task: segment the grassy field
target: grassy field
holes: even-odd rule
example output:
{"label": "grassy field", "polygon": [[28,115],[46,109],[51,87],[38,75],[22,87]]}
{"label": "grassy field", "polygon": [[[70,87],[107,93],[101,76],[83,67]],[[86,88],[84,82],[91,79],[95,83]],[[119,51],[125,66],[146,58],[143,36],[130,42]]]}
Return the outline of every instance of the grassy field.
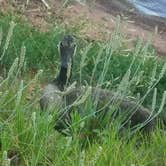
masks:
{"label": "grassy field", "polygon": [[[11,16],[0,16],[0,99],[0,141],[1,145],[0,152],[0,158],[1,162],[4,166],[8,166],[11,158],[11,164],[23,166],[24,165],[41,165],[45,166],[78,165],[82,166],[87,165],[104,165],[127,165],[125,166],[146,165],[153,166],[166,164],[166,135],[165,131],[161,126],[157,126],[155,131],[148,137],[144,137],[138,132],[128,141],[127,136],[131,134],[127,132],[120,139],[117,135],[118,121],[116,121],[111,124],[106,124],[106,120],[100,121],[101,128],[93,127],[93,129],[91,124],[93,120],[93,116],[87,116],[83,119],[77,114],[73,114],[73,121],[70,136],[66,137],[54,130],[54,125],[57,119],[57,113],[58,109],[51,113],[41,111],[39,107],[38,101],[40,97],[41,85],[45,84],[55,76],[59,68],[59,58],[57,46],[59,41],[64,34],[72,33],[74,30],[66,30],[61,26],[56,26],[47,32],[40,32],[32,27],[28,24],[16,18],[11,22]],[[166,117],[166,110],[165,101],[166,95],[165,91],[166,83],[166,62],[165,58],[157,58],[153,49],[149,43],[144,44],[140,39],[135,44],[135,49],[131,51],[125,48],[122,35],[115,30],[111,41],[106,43],[102,42],[88,42],[83,39],[77,38],[78,45],[75,60],[72,81],[76,81],[80,84],[98,86],[119,92],[124,96],[138,101],[148,108],[153,111],[154,116],[159,116],[163,121]],[[95,111],[92,103],[87,100],[81,107],[88,113]],[[92,130],[95,136],[89,136]],[[87,133],[87,137],[82,134]]]}

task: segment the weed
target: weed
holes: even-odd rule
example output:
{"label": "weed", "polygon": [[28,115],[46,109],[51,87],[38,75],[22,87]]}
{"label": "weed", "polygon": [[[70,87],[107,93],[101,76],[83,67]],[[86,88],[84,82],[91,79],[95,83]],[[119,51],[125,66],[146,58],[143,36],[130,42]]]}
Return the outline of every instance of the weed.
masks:
{"label": "weed", "polygon": [[[58,58],[58,50],[56,46],[62,34],[65,34],[65,30],[58,26],[47,32],[40,32],[29,26],[24,23],[13,23],[9,24],[9,18],[0,18],[0,52],[1,74],[2,78],[0,81],[0,142],[1,140],[0,159],[2,164],[17,163],[16,160],[22,165],[119,165],[164,165],[166,161],[166,146],[165,131],[158,127],[152,134],[149,141],[145,136],[139,144],[140,133],[138,132],[129,140],[117,137],[117,130],[120,128],[118,120],[108,125],[109,118],[101,119],[94,114],[96,107],[89,98],[89,89],[73,104],[76,113],[78,109],[84,110],[82,114],[73,113],[72,118],[72,123],[70,127],[71,136],[65,137],[53,129],[56,122],[58,109],[50,113],[41,111],[38,104],[40,93],[40,81],[51,79],[53,73],[57,70]],[[158,113],[162,112],[162,116],[166,116],[165,109],[165,89],[166,85],[165,64],[165,59],[156,59],[156,57],[148,56],[150,54],[149,45],[143,46],[139,40],[133,52],[124,52],[122,49],[121,36],[116,30],[110,43],[102,43],[98,42],[88,43],[80,39],[78,41],[78,48],[76,54],[73,75],[73,80],[77,80],[82,85],[90,85],[109,89],[117,92],[117,96],[129,98],[132,96],[134,100],[138,100],[138,104],[143,104],[153,111],[150,118],[158,117]],[[27,100],[27,96],[31,93],[28,89],[33,87],[36,94]],[[37,70],[32,78],[28,76],[32,73],[32,68]],[[86,47],[80,47],[81,44]],[[112,103],[116,104],[114,99]]]}

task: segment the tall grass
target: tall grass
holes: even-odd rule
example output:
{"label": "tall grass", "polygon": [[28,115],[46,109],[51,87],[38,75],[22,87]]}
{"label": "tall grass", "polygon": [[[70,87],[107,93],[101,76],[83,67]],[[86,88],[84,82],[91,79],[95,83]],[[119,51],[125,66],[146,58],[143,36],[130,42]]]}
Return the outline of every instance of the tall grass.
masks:
{"label": "tall grass", "polygon": [[[55,30],[45,33],[38,32],[33,29],[11,23],[7,33],[2,26],[0,33],[0,62],[2,66],[1,74],[2,78],[0,81],[0,140],[1,144],[0,155],[0,160],[3,165],[11,163],[17,165],[100,165],[164,165],[166,161],[166,146],[165,131],[161,131],[159,127],[151,134],[150,140],[142,137],[141,144],[139,132],[134,135],[129,142],[125,137],[117,138],[117,130],[122,126],[119,126],[118,120],[109,125],[107,119],[100,119],[95,117],[96,106],[98,101],[94,104],[89,97],[89,86],[94,86],[113,90],[117,93],[111,104],[116,106],[116,97],[127,98],[133,97],[133,100],[138,101],[138,105],[143,104],[149,108],[152,112],[150,119],[165,111],[165,83],[166,77],[165,73],[166,67],[164,64],[166,60],[157,60],[155,57],[147,56],[151,50],[149,50],[148,45],[143,46],[139,40],[133,52],[124,53],[121,40],[122,36],[116,31],[113,35],[112,40],[108,43],[102,43],[96,42],[88,44],[84,43],[85,47],[79,47],[79,42],[75,58],[73,76],[73,81],[75,80],[86,88],[85,94],[79,98],[73,105],[76,113],[72,114],[72,123],[70,129],[71,134],[67,137],[65,137],[53,129],[57,118],[56,110],[50,113],[46,112],[41,112],[38,103],[40,96],[40,81],[43,81],[44,73],[54,74],[44,69],[48,68],[52,69],[55,64],[53,71],[57,70],[58,58],[53,56],[57,53],[57,48],[52,43],[54,40],[56,45],[61,37],[62,31]],[[38,63],[37,67],[38,71],[33,76],[29,75],[30,70]],[[81,114],[77,114],[78,106],[84,112]],[[27,33],[31,34],[30,39],[25,37]],[[14,55],[11,53],[16,50]],[[164,95],[159,99],[157,97]]]}

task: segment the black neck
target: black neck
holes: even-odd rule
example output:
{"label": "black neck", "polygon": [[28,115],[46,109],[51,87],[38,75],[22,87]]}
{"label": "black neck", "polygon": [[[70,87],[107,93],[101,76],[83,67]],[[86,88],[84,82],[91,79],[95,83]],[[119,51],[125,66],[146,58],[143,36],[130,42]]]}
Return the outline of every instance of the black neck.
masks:
{"label": "black neck", "polygon": [[61,91],[65,90],[64,89],[65,84],[66,86],[67,80],[68,82],[70,78],[71,77],[67,78],[67,72],[68,68],[64,67],[61,66],[60,72],[58,76],[54,81],[53,79],[53,83],[56,83]]}

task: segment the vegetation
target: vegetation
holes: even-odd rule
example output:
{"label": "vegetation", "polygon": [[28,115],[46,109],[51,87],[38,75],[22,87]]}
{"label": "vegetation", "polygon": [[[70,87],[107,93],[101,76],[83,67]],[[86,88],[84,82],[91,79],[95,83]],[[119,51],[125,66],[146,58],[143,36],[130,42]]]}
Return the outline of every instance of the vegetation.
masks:
{"label": "vegetation", "polygon": [[[128,140],[126,136],[132,134],[127,132],[121,137],[117,136],[118,124],[118,119],[110,124],[104,119],[97,123],[104,127],[98,128],[92,125],[92,118],[94,110],[92,103],[88,100],[80,106],[86,113],[83,118],[76,114],[73,114],[73,121],[69,136],[65,137],[53,129],[57,118],[57,111],[51,112],[41,112],[38,102],[40,97],[40,85],[49,80],[57,73],[58,67],[58,52],[57,45],[62,36],[69,32],[58,26],[45,33],[36,30],[26,23],[16,19],[16,24],[12,22],[10,16],[0,18],[0,76],[0,110],[1,114],[0,119],[0,140],[1,144],[0,155],[2,165],[9,165],[10,159],[13,164],[18,165],[55,165],[154,165],[165,165],[166,161],[166,138],[165,131],[159,124],[156,129],[149,137],[143,136],[138,132]],[[112,36],[112,40],[107,43],[94,42],[90,43],[82,39],[78,39],[78,46],[74,63],[73,80],[83,85],[92,85],[113,90],[126,97],[131,97],[135,100],[137,100],[152,111],[154,116],[160,115],[161,119],[165,119],[166,115],[165,98],[166,76],[165,72],[166,68],[165,59],[161,59],[156,58],[155,53],[148,43],[144,46],[140,39],[136,42],[134,51],[126,51],[121,34],[116,30]],[[93,130],[94,135],[91,134]]]}

